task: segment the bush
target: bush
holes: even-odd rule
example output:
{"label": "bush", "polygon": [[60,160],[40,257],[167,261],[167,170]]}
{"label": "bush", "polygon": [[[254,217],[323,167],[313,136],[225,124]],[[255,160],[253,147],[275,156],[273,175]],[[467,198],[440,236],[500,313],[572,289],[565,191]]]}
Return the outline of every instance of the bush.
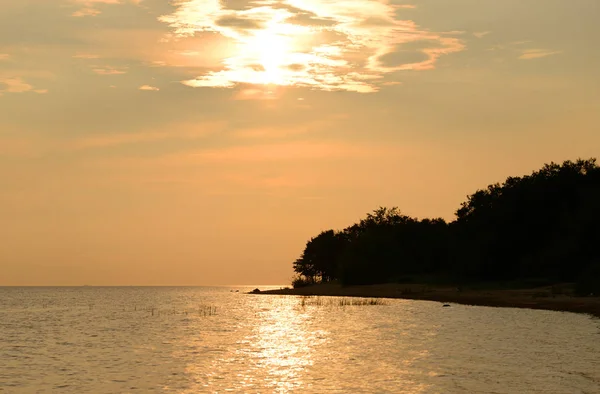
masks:
{"label": "bush", "polygon": [[302,276],[297,276],[292,280],[292,284],[293,288],[299,288],[308,286],[314,284],[314,281],[311,280]]}

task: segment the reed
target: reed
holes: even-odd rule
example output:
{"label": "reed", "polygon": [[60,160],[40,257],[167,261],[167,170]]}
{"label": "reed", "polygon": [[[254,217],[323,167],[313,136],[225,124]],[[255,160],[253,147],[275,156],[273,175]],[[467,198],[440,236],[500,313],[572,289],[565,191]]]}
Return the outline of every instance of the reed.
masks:
{"label": "reed", "polygon": [[300,307],[313,306],[340,307],[353,306],[373,306],[388,305],[385,300],[377,298],[366,298],[344,297],[330,297],[308,296],[302,296],[300,302]]}
{"label": "reed", "polygon": [[217,311],[217,307],[216,306],[208,305],[199,305],[198,308],[198,314],[202,316],[211,316],[216,315]]}
{"label": "reed", "polygon": [[139,307],[136,305],[133,309],[134,312],[143,312],[148,314],[151,316],[172,316],[181,315],[186,316],[193,315],[194,313],[202,317],[213,316],[217,314],[217,306],[211,305],[204,305],[200,304],[196,308],[186,309],[177,309],[173,308],[169,309],[161,309],[154,306]]}

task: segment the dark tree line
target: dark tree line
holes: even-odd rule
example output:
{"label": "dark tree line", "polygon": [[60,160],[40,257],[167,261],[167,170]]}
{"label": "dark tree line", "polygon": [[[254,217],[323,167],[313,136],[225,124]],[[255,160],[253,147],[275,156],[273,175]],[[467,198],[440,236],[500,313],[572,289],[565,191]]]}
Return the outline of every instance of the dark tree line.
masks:
{"label": "dark tree line", "polygon": [[529,175],[521,177],[509,177],[504,183],[491,185],[470,195],[456,212],[456,219],[449,224],[442,219],[418,219],[404,215],[396,208],[379,208],[359,222],[340,231],[328,230],[309,240],[303,253],[293,264],[297,275],[294,286],[337,280],[344,285],[401,282],[417,277],[459,283],[490,281],[518,281],[577,282],[580,294],[600,293],[600,168],[594,159],[565,162],[561,165],[552,163]]}

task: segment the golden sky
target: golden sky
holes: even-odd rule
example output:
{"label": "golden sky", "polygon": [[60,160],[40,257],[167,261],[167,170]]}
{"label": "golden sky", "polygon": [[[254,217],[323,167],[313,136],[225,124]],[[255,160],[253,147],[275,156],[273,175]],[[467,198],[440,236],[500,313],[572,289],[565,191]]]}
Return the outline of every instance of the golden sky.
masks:
{"label": "golden sky", "polygon": [[419,217],[442,217],[449,220],[468,193],[509,176],[529,173],[547,162],[600,156],[600,32],[598,0],[400,0],[394,1],[354,0],[21,0],[0,2],[0,285],[151,285],[288,284],[292,276],[291,264],[309,239],[324,229],[347,227],[378,206],[397,206],[406,214]]}

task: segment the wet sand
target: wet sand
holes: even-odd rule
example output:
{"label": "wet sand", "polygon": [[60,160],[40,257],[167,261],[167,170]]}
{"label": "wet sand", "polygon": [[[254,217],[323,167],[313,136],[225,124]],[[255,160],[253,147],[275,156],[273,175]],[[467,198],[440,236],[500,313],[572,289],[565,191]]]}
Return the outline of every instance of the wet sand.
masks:
{"label": "wet sand", "polygon": [[255,294],[319,296],[342,296],[388,298],[424,300],[471,305],[499,307],[528,308],[591,314],[600,318],[600,297],[575,297],[554,292],[551,286],[530,289],[508,290],[483,290],[461,289],[454,287],[431,286],[419,284],[390,284],[343,287],[337,284],[319,284],[296,289],[289,288],[261,291]]}

